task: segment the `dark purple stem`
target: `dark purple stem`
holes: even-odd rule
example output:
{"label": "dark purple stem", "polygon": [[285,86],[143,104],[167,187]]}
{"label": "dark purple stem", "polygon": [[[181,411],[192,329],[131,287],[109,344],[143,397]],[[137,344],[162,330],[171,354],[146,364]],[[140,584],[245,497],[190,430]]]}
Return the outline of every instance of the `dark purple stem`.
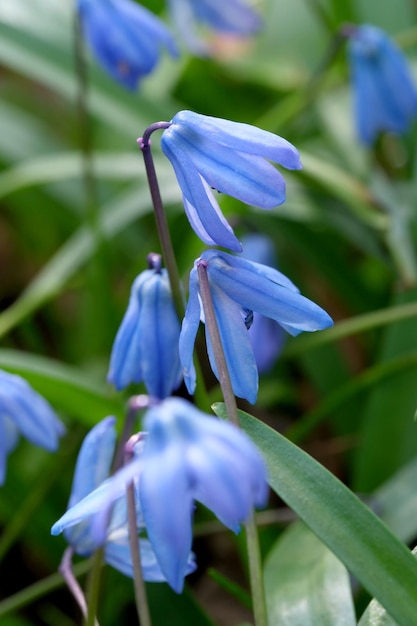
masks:
{"label": "dark purple stem", "polygon": [[169,128],[171,122],[157,122],[148,127],[145,131],[142,137],[137,140],[143,155],[154,211],[156,223],[165,265],[168,273],[172,295],[176,311],[180,320],[184,317],[184,303],[179,274],[162,200],[151,150],[150,136],[154,131]]}

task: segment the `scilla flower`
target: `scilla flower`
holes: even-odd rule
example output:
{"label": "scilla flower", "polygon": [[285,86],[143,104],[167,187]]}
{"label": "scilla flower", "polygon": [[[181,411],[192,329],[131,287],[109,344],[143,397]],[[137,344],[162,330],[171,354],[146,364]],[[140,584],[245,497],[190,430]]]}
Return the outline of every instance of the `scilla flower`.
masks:
{"label": "scilla flower", "polygon": [[[87,557],[101,545],[104,545],[104,558],[107,563],[128,576],[133,577],[133,568],[128,538],[127,509],[125,491],[128,480],[122,473],[122,481],[116,476],[115,480],[109,479],[116,440],[115,418],[109,416],[95,426],[87,435],[83,443],[78,456],[68,508],[67,512],[55,523],[51,530],[52,534],[56,535],[63,531],[66,539],[76,553]],[[138,539],[144,580],[156,582],[166,581],[148,539],[142,537]],[[138,533],[145,529],[139,504],[137,510]],[[190,573],[196,567],[190,554],[184,573]],[[104,504],[106,523],[103,531],[101,515]],[[119,479],[119,484],[115,492],[111,490]],[[105,498],[111,492],[111,498]],[[99,522],[95,523],[98,516]]]}
{"label": "scilla flower", "polygon": [[181,34],[184,41],[191,51],[197,54],[205,55],[210,53],[210,43],[198,36],[198,24],[207,27],[218,33],[240,36],[247,36],[255,34],[260,28],[262,23],[258,14],[243,0],[199,0],[169,0],[170,10],[178,30]]}
{"label": "scilla flower", "polygon": [[19,376],[0,370],[0,485],[5,482],[7,456],[16,447],[20,433],[33,444],[50,451],[55,451],[58,447],[59,437],[63,435],[65,431],[64,427],[55,414],[51,407],[43,397],[36,392],[24,379]]}
{"label": "scilla flower", "polygon": [[417,91],[413,83],[409,68],[405,57],[395,44],[384,31],[374,26],[368,25],[348,26],[344,28],[344,32],[349,38],[348,48],[353,82],[356,121],[359,138],[364,144],[371,145],[375,140],[380,132],[385,131],[401,134],[407,131],[411,121],[417,114]]}
{"label": "scilla flower", "polygon": [[130,90],[134,90],[142,77],[151,73],[159,60],[161,48],[165,48],[173,56],[177,56],[177,50],[171,34],[161,20],[145,8],[130,0],[78,0],[77,5],[85,37],[97,61],[110,76]]}
{"label": "scilla flower", "polygon": [[[185,382],[190,393],[194,393],[196,378],[193,362],[193,350],[200,319],[204,319],[199,292],[199,283],[197,265],[201,263],[206,266],[208,279],[216,318],[234,393],[252,403],[256,401],[258,386],[258,372],[246,324],[254,311],[274,320],[293,336],[303,331],[314,331],[332,326],[333,322],[327,313],[317,305],[301,295],[289,279],[275,269],[235,256],[215,250],[207,250],[196,262],[190,276],[189,299],[180,337],[180,357],[183,368]],[[210,364],[217,377],[217,369],[210,338],[206,327],[206,340]]]}
{"label": "scilla flower", "polygon": [[[253,317],[249,329],[249,336],[259,374],[269,371],[278,357],[284,344],[285,338],[285,333],[282,328],[275,320],[264,316],[257,313],[253,313]],[[251,234],[246,236],[242,239],[243,251],[242,256],[247,259],[265,265],[277,267],[277,262],[274,248],[271,239],[261,234]]]}
{"label": "scilla flower", "polygon": [[285,182],[283,176],[269,161],[273,161],[291,170],[301,168],[298,151],[286,140],[272,133],[258,129],[250,125],[202,115],[188,111],[182,111],[176,114],[162,135],[161,146],[163,151],[172,164],[182,192],[185,209],[191,224],[196,233],[205,243],[219,245],[234,251],[241,251],[242,247],[222,215],[210,187],[218,191],[234,197],[245,203],[265,209],[271,209],[285,202]]}
{"label": "scilla flower", "polygon": [[173,390],[177,388],[182,379],[181,368],[179,360],[178,345],[180,326],[172,299],[168,276],[166,270],[161,268],[161,259],[159,255],[152,254],[148,257],[150,269],[144,271],[134,281],[127,310],[116,336],[112,349],[108,379],[119,391],[131,383],[144,382],[149,395],[162,399],[170,395]]}

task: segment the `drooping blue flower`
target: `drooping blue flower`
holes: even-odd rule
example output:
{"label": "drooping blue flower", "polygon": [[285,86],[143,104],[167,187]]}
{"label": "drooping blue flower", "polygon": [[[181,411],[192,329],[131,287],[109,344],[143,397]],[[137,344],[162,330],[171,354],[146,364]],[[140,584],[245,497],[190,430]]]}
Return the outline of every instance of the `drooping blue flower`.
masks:
{"label": "drooping blue flower", "polygon": [[[184,379],[190,393],[195,392],[196,376],[193,361],[193,350],[200,319],[204,320],[199,291],[198,264],[203,263],[206,267],[215,314],[234,392],[236,396],[244,398],[253,404],[256,400],[258,387],[258,373],[246,323],[251,312],[257,312],[276,321],[279,325],[292,335],[296,335],[303,331],[311,332],[329,327],[334,323],[327,313],[317,305],[300,294],[298,290],[289,279],[277,270],[227,253],[215,250],[208,250],[196,261],[190,276],[189,298],[180,336],[180,357],[183,368]],[[214,373],[218,377],[210,336],[206,327],[206,342],[211,367]]]}
{"label": "drooping blue flower", "polygon": [[242,0],[229,0],[225,2],[221,0],[169,0],[170,10],[177,28],[188,48],[196,54],[205,55],[210,54],[210,44],[198,35],[199,24],[219,33],[245,37],[255,34],[263,26],[259,15],[246,3]]}
{"label": "drooping blue flower", "polygon": [[355,114],[358,134],[361,141],[367,145],[373,144],[379,133],[386,131],[399,134],[405,133],[409,127],[410,123],[417,115],[417,91],[414,85],[405,56],[391,39],[383,30],[371,25],[362,25],[357,27],[349,25],[345,30],[349,38],[348,47],[354,93]]}
{"label": "drooping blue flower", "polygon": [[162,21],[156,16],[145,8],[130,0],[78,0],[77,5],[85,37],[97,61],[111,77],[128,89],[134,90],[142,77],[151,73],[158,62],[161,50],[164,47],[173,57],[177,56],[177,49],[172,36]]}
{"label": "drooping blue flower", "polygon": [[247,436],[233,425],[204,414],[181,398],[170,398],[147,410],[144,421],[144,427],[148,433],[143,453],[143,468],[140,475],[139,496],[148,535],[159,564],[170,585],[177,591],[181,591],[192,540],[192,516],[195,499],[212,510],[222,523],[235,532],[239,531],[239,524],[247,520],[253,506],[265,506],[267,497],[266,466],[257,448]]}
{"label": "drooping blue flower", "polygon": [[243,249],[222,215],[209,187],[238,199],[247,204],[270,210],[285,201],[285,181],[282,175],[268,160],[273,161],[288,169],[300,169],[301,165],[298,152],[292,144],[278,136],[250,125],[202,115],[189,111],[181,111],[174,116],[169,127],[163,133],[161,141],[162,150],[171,162],[182,192],[185,208],[192,227],[198,236],[209,245],[216,244],[237,252]]}
{"label": "drooping blue flower", "polygon": [[24,379],[19,376],[0,370],[0,485],[4,483],[6,472],[6,463],[8,454],[12,451],[18,442],[19,434],[21,434],[33,444],[50,451],[54,451],[58,448],[59,438],[66,430],[47,401],[30,386]]}
{"label": "drooping blue flower", "polygon": [[[269,371],[280,354],[284,344],[285,338],[285,334],[281,326],[274,320],[254,312],[248,331],[259,374]],[[277,267],[277,262],[274,247],[271,240],[264,235],[258,234],[251,234],[245,236],[242,240],[244,258],[265,265]]]}
{"label": "drooping blue flower", "polygon": [[[127,576],[133,577],[133,570],[127,522],[126,486],[131,480],[135,480],[138,471],[135,463],[120,470],[114,477],[110,478],[111,468],[116,442],[115,417],[107,417],[94,427],[87,435],[82,445],[77,459],[72,488],[67,511],[53,526],[51,532],[56,535],[63,531],[66,539],[76,553],[85,556],[92,554],[99,546],[104,545],[104,558],[107,563]],[[159,565],[149,540],[141,536],[138,541],[144,579],[148,581],[159,582],[166,580]],[[138,498],[136,498],[137,506],[137,524],[138,534],[145,529]],[[189,553],[184,575],[194,571],[195,565],[192,554]]]}
{"label": "drooping blue flower", "polygon": [[145,270],[134,281],[127,310],[117,333],[112,349],[108,379],[119,390],[133,382],[138,383],[143,381],[150,395],[161,399],[170,395],[179,385],[182,379],[178,348],[180,325],[172,299],[167,270],[160,268],[160,255],[149,255],[151,269]]}

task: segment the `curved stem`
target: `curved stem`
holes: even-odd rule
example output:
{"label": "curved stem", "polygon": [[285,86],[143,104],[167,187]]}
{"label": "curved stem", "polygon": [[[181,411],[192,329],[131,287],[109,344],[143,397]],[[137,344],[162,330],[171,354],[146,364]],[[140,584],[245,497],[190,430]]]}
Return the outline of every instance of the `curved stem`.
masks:
{"label": "curved stem", "polygon": [[[72,557],[74,552],[72,547],[68,547],[65,551],[60,565],[59,570],[79,607],[85,620],[88,612],[86,600],[83,592],[74,574],[72,567]],[[98,620],[95,620],[94,625],[99,626]]]}

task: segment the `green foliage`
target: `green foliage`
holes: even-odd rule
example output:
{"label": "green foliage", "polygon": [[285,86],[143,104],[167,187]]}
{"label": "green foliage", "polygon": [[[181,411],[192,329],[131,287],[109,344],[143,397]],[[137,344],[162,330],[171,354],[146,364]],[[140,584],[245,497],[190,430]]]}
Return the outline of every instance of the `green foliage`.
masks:
{"label": "green foliage", "polygon": [[[259,4],[266,17],[263,32],[234,55],[220,54],[212,59],[195,59],[184,51],[179,61],[165,59],[135,94],[125,92],[88,59],[88,110],[92,144],[93,202],[86,192],[86,165],[77,107],[78,79],[75,71],[70,0],[0,1],[0,60],[2,76],[0,106],[0,368],[20,374],[52,403],[69,430],[56,456],[21,441],[8,460],[7,479],[0,497],[0,621],[7,626],[80,624],[80,616],[56,571],[66,542],[49,536],[50,527],[66,508],[77,450],[88,429],[106,415],[115,414],[121,427],[128,394],[144,392],[139,385],[119,395],[105,382],[110,349],[128,300],[131,282],[146,265],[146,254],[160,250],[146,178],[136,139],[151,122],[170,119],[180,108],[259,125],[292,141],[301,152],[303,172],[286,172],[287,202],[268,213],[225,197],[218,201],[240,237],[250,232],[268,233],[274,243],[281,268],[306,295],[327,309],[337,322],[331,330],[288,339],[280,359],[261,379],[255,418],[241,412],[242,425],[266,455],[273,494],[268,511],[258,513],[270,626],[332,625],[411,626],[417,614],[417,564],[409,552],[417,537],[417,429],[414,416],[417,405],[417,259],[415,127],[406,138],[385,137],[369,152],[358,145],[352,120],[351,93],[344,49],[333,50],[334,34],[345,21],[374,23],[386,29],[404,46],[415,71],[416,4],[408,0],[389,2],[357,0],[265,0]],[[153,625],[249,624],[247,559],[242,540],[224,534],[207,512],[196,510],[196,527],[206,529],[195,544],[199,568],[180,597],[161,584],[148,585]],[[180,190],[155,136],[152,150],[184,287],[193,261],[205,247],[191,232],[182,208]],[[130,581],[105,569],[99,624],[135,623]],[[204,367],[210,399],[221,395]],[[84,562],[75,566],[82,577],[89,567]],[[163,1],[155,9],[166,18]],[[283,528],[295,515],[302,519]],[[348,574],[355,576],[354,593]]]}

